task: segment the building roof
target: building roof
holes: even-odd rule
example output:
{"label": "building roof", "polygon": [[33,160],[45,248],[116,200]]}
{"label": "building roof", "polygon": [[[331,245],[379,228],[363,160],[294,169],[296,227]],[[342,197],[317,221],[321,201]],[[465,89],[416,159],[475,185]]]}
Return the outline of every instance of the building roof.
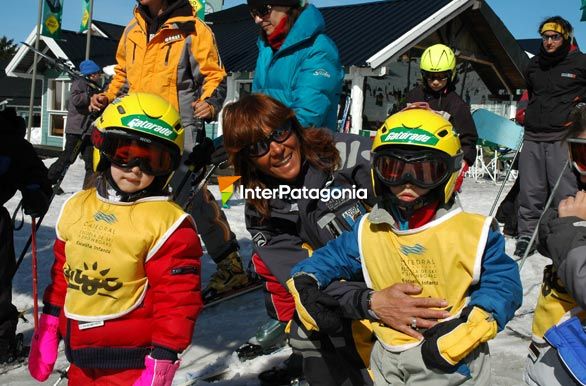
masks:
{"label": "building roof", "polygon": [[[61,35],[59,39],[54,39],[41,36],[39,43],[39,50],[51,57],[65,59],[68,63],[79,69],[79,64],[85,59],[86,41],[86,34],[66,30],[62,30]],[[119,41],[113,39],[97,36],[92,36],[91,43],[91,53],[90,58],[102,67],[115,63],[115,52]],[[28,78],[32,77],[34,54],[28,47],[22,45],[18,50],[11,62],[7,66],[6,70],[9,76],[16,76]],[[48,69],[47,65],[43,60],[39,60],[37,66],[37,71],[42,74]],[[33,30],[26,40],[27,44],[34,45],[35,34]]]}
{"label": "building roof", "polygon": [[124,30],[124,26],[119,26],[121,25],[96,20],[92,20],[92,25],[107,37],[113,39],[117,41],[121,38]]}
{"label": "building roof", "polygon": [[[8,100],[8,105],[28,106],[30,98],[31,80],[7,76],[4,70],[9,61],[2,60],[0,63],[0,103]],[[35,97],[36,104],[40,104],[42,92],[42,82],[40,79],[36,82]]]}
{"label": "building roof", "polygon": [[[367,59],[416,26],[429,16],[448,4],[451,0],[430,0],[420,1],[420,6],[414,8],[412,0],[397,0],[395,1],[382,1],[360,4],[326,7],[320,9],[326,23],[326,32],[338,46],[341,61],[343,66],[367,66]],[[216,37],[221,56],[225,66],[230,71],[254,71],[258,52],[256,41],[259,35],[259,30],[251,18],[247,5],[242,4],[206,16],[206,20],[212,23],[211,27]],[[244,51],[242,47],[250,47]]]}

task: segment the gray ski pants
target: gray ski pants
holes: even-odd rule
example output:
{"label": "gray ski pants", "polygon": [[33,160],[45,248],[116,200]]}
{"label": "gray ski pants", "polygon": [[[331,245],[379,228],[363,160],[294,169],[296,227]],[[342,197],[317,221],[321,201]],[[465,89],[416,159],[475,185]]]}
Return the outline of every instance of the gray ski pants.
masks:
{"label": "gray ski pants", "polygon": [[374,345],[371,355],[371,369],[373,373],[375,386],[390,385],[444,386],[461,385],[491,385],[491,370],[489,349],[486,343],[482,344],[463,360],[468,367],[470,374],[464,375],[458,372],[446,373],[428,368],[423,361],[420,345],[401,352],[391,352],[385,349],[378,340]]}
{"label": "gray ski pants", "polygon": [[560,360],[555,349],[547,343],[539,344],[532,342],[529,348],[529,354],[526,360],[525,368],[523,376],[525,384],[533,386],[570,386],[578,384],[572,377]]}
{"label": "gray ski pants", "polygon": [[[540,142],[525,140],[519,159],[519,176],[520,180],[518,232],[520,236],[530,237],[544,208],[548,198],[565,163],[568,158],[567,144],[563,141],[551,142]],[[563,175],[551,206],[556,208],[561,199],[576,193],[578,189],[577,180],[570,167],[563,170]]]}

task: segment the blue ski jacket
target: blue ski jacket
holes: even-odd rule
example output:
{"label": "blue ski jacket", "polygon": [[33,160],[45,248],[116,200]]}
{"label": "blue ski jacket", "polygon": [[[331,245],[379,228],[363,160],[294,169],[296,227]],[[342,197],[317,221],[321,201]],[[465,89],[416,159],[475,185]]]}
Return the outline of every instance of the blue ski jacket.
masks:
{"label": "blue ski jacket", "polygon": [[[481,275],[479,283],[470,288],[470,300],[469,305],[479,307],[492,314],[498,325],[500,331],[513,316],[515,311],[520,307],[523,298],[522,289],[518,268],[514,261],[505,252],[505,239],[499,231],[491,227],[488,234],[481,265]],[[327,286],[332,280],[343,279],[356,280],[356,276],[362,276],[362,258],[359,250],[360,226],[364,218],[355,222],[352,231],[346,232],[323,247],[315,251],[311,257],[298,263],[291,271],[291,277],[301,273],[313,276],[318,282],[320,288]],[[384,209],[375,207],[370,214],[364,216],[379,216]]]}
{"label": "blue ski jacket", "polygon": [[312,5],[308,5],[301,13],[289,32],[281,48],[274,53],[270,45],[260,37],[258,41],[259,54],[257,60],[252,88],[253,92],[266,94],[278,100],[295,111],[296,115],[302,126],[326,127],[332,130],[337,131],[337,108],[339,100],[344,72],[340,63],[338,50],[333,41],[324,33],[325,27],[324,19],[318,9]]}

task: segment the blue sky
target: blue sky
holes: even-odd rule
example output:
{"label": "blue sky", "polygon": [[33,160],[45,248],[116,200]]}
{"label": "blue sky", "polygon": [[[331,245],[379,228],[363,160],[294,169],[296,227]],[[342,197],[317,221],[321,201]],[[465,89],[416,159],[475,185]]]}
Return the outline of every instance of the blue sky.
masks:
{"label": "blue sky", "polygon": [[[488,3],[517,39],[538,37],[537,28],[541,20],[548,16],[559,15],[569,20],[575,28],[575,34],[582,47],[586,46],[586,22],[579,22],[581,14],[580,8],[581,0],[487,0]],[[22,41],[33,29],[37,18],[38,0],[19,0],[13,2],[10,11],[6,8],[0,15],[0,36],[4,35],[16,42]],[[131,16],[131,11],[135,3],[135,0],[94,0],[94,18],[100,20],[118,24],[126,24]],[[81,16],[81,0],[64,0],[63,25],[65,29],[78,30]],[[358,3],[358,0],[309,0],[318,7]],[[245,2],[245,0],[225,0],[225,7],[231,7]]]}

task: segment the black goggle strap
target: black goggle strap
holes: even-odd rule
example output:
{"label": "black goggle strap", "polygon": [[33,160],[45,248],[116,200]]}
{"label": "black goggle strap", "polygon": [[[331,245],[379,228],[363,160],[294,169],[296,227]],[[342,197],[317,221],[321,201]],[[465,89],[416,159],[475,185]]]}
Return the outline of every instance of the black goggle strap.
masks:
{"label": "black goggle strap", "polygon": [[571,138],[567,140],[569,149],[570,160],[571,160],[574,167],[581,175],[586,175],[586,138]]}

